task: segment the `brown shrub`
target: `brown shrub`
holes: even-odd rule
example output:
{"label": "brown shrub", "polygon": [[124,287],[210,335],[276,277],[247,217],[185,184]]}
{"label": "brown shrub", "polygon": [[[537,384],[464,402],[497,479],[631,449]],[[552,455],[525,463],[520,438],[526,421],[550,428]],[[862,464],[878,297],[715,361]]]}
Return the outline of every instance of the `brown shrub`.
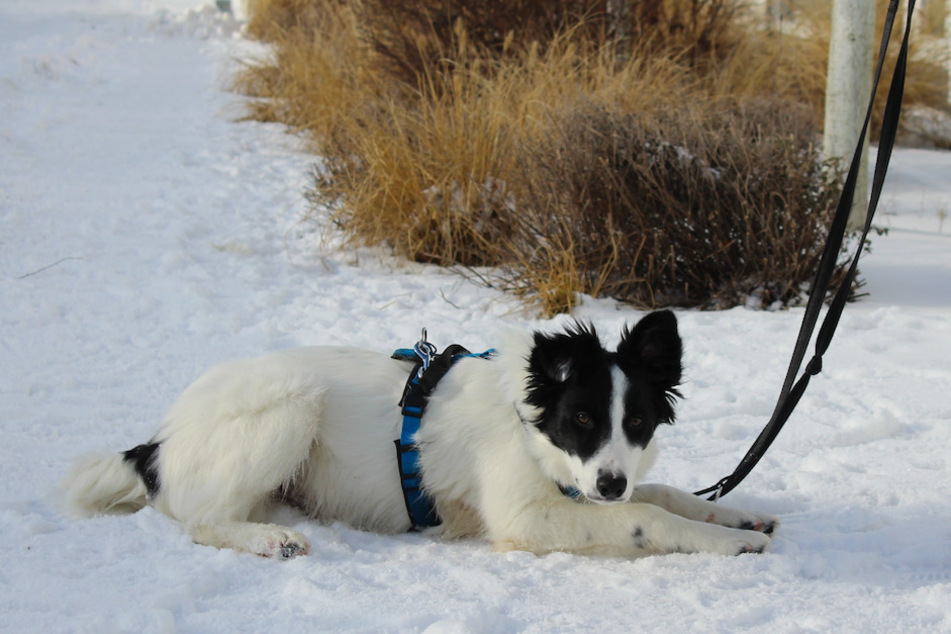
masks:
{"label": "brown shrub", "polygon": [[736,21],[744,12],[745,3],[734,0],[650,0],[645,2],[633,2],[631,6],[635,38],[640,41],[651,43],[656,50],[681,57],[699,70],[706,71],[716,66],[716,61],[736,49],[741,31]]}
{"label": "brown shrub", "polygon": [[[520,231],[513,250],[521,258],[509,271],[502,286],[537,297],[546,313],[564,309],[575,292],[614,297],[637,306],[677,305],[716,308],[745,303],[753,295],[762,306],[795,300],[814,274],[838,190],[834,176],[818,162],[818,150],[811,144],[813,128],[809,110],[775,101],[722,105],[701,113],[697,107],[670,110],[651,116],[612,113],[583,104],[572,112],[549,143],[528,149],[518,181],[527,187],[520,202]],[[532,288],[540,278],[558,279],[575,287],[535,292]]]}
{"label": "brown shrub", "polygon": [[474,266],[498,264],[496,240],[505,229],[498,210],[507,203],[505,193],[498,190],[494,179],[512,170],[512,140],[504,114],[487,105],[489,101],[472,86],[457,80],[455,89],[440,89],[441,95],[420,102],[414,110],[392,101],[347,140],[347,151],[334,153],[324,159],[324,169],[315,172],[315,185],[309,197],[318,207],[331,209],[331,220],[359,244],[386,244],[397,254],[417,261]]}
{"label": "brown shrub", "polygon": [[484,64],[488,60],[497,60],[522,52],[533,44],[545,45],[557,36],[582,24],[589,37],[596,33],[595,21],[582,19],[600,11],[602,0],[511,0],[507,2],[486,2],[482,0],[362,0],[362,16],[365,38],[370,42],[391,75],[414,87],[420,79],[480,64],[483,71],[492,66]]}
{"label": "brown shrub", "polygon": [[[506,2],[486,2],[482,0],[361,0],[361,16],[366,39],[379,54],[389,73],[407,84],[415,85],[420,78],[482,64],[482,71],[494,67],[485,60],[499,60],[523,53],[532,45],[545,52],[549,44],[564,37],[567,32],[580,45],[599,49],[611,43],[618,22],[609,13],[608,0],[510,0]],[[716,66],[713,62],[734,50],[739,41],[735,22],[743,3],[738,0],[641,0],[629,4],[624,27],[641,52],[651,51],[654,56],[675,56],[699,70]]]}
{"label": "brown shrub", "polygon": [[[309,132],[323,161],[308,197],[356,244],[383,244],[409,259],[468,267],[494,266],[482,278],[539,302],[546,313],[570,310],[580,292],[614,297],[642,306],[669,304],[723,308],[756,296],[763,305],[794,301],[811,277],[838,185],[833,174],[819,163],[814,143],[822,105],[828,35],[823,36],[821,12],[797,36],[754,28],[742,18],[739,0],[642,0],[630,5],[634,47],[620,64],[607,0],[508,0],[257,0],[250,31],[274,43],[274,57],[249,66],[238,81],[239,89],[252,96],[251,117],[284,122]],[[940,82],[917,82],[911,69],[906,99],[930,100]]]}
{"label": "brown shrub", "polygon": [[346,150],[324,154],[324,169],[315,173],[315,184],[309,199],[319,207],[333,209],[332,218],[357,244],[386,244],[398,254],[415,260],[469,266],[494,266],[511,261],[512,249],[503,248],[514,232],[519,151],[552,134],[553,114],[582,94],[605,107],[646,110],[664,103],[658,88],[690,83],[681,68],[663,59],[652,62],[639,58],[618,72],[609,54],[594,56],[579,49],[570,37],[553,40],[543,55],[533,48],[516,59],[500,63],[489,76],[475,67],[429,78],[414,100],[390,102],[350,136]]}
{"label": "brown shrub", "polygon": [[346,0],[249,0],[247,9],[249,14],[248,33],[253,37],[266,41],[279,42],[291,31],[313,31],[327,26],[326,20],[347,6]]}

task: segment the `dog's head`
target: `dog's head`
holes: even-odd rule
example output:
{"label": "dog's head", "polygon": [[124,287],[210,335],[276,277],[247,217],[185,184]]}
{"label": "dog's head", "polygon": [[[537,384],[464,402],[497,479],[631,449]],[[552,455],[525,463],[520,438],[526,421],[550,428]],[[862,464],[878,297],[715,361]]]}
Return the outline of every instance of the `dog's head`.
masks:
{"label": "dog's head", "polygon": [[630,498],[635,482],[649,466],[646,454],[658,424],[674,422],[674,399],[680,395],[676,389],[682,374],[682,348],[675,317],[669,310],[646,315],[633,329],[625,329],[616,351],[605,350],[591,325],[576,324],[559,334],[536,333],[528,359],[528,381],[525,402],[536,413],[529,422],[533,451],[545,470],[562,485],[574,487],[590,500],[599,503],[625,502]]}

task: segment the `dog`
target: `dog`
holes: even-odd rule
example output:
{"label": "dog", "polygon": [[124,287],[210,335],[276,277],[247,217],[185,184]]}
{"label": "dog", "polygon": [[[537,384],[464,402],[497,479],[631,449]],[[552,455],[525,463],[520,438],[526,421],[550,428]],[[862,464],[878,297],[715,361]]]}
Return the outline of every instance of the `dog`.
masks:
{"label": "dog", "polygon": [[[672,421],[682,373],[682,344],[673,312],[657,311],[624,329],[615,351],[605,349],[592,325],[575,323],[558,332],[508,335],[492,355],[463,357],[454,363],[429,396],[415,441],[423,488],[443,523],[429,530],[446,538],[482,536],[497,550],[555,551],[628,557],[675,552],[705,552],[734,555],[765,550],[779,521],[774,517],[727,508],[665,485],[639,484],[656,457],[655,429]],[[400,436],[400,399],[413,363],[366,350],[344,347],[309,347],[216,366],[190,385],[170,408],[153,440],[123,453],[97,454],[78,460],[64,481],[68,503],[81,516],[133,512],[148,504],[182,523],[195,543],[286,559],[310,552],[308,540],[298,531],[265,522],[275,503],[290,503],[320,521],[341,521],[356,528],[383,533],[400,533],[412,528],[401,486],[394,443]]]}

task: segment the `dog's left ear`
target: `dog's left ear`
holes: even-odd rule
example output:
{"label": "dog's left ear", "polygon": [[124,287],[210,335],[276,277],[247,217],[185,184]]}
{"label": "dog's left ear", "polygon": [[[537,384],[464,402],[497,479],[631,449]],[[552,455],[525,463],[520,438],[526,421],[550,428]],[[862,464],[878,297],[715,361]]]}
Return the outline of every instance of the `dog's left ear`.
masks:
{"label": "dog's left ear", "polygon": [[645,374],[646,378],[659,388],[672,395],[678,395],[675,389],[682,379],[682,342],[678,333],[676,317],[669,309],[651,313],[643,318],[631,329],[625,328],[617,351],[623,365],[641,369]]}

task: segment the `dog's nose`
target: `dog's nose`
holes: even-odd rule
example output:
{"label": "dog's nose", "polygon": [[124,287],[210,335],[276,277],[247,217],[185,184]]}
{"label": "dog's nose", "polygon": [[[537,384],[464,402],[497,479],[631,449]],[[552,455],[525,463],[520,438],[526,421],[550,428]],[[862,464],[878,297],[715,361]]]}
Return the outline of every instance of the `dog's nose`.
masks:
{"label": "dog's nose", "polygon": [[621,474],[609,473],[600,473],[597,479],[596,486],[599,494],[606,500],[616,500],[623,496],[627,486],[627,481],[625,476]]}

